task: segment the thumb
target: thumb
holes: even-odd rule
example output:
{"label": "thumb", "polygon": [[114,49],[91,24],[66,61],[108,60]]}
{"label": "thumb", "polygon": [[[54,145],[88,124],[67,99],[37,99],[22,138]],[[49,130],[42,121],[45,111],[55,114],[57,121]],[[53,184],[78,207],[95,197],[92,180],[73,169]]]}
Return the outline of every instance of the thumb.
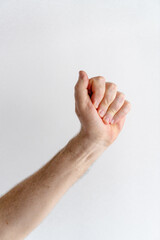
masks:
{"label": "thumb", "polygon": [[78,80],[75,86],[75,94],[76,100],[82,104],[82,103],[86,101],[87,98],[87,101],[89,97],[88,93],[88,89],[87,89],[89,82],[88,76],[86,72],[81,70],[80,72],[79,70],[79,75]]}
{"label": "thumb", "polygon": [[84,90],[85,89],[87,89],[89,82],[88,76],[86,72],[81,70],[79,72],[78,84],[82,87],[80,88]]}

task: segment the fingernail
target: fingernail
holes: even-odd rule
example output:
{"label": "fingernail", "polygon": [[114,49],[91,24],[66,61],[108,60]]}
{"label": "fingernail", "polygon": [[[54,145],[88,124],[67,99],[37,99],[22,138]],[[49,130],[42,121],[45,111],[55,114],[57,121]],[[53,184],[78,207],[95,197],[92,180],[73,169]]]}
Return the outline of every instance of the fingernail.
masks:
{"label": "fingernail", "polygon": [[102,118],[103,117],[105,112],[103,111],[105,110],[99,110],[99,114]]}
{"label": "fingernail", "polygon": [[111,121],[111,124],[115,123],[114,122],[113,118]]}

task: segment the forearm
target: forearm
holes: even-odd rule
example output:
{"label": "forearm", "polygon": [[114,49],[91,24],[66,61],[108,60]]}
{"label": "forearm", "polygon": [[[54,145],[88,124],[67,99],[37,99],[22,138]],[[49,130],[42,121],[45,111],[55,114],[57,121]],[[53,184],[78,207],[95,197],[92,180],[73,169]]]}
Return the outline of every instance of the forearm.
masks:
{"label": "forearm", "polygon": [[58,201],[63,195],[79,178],[79,177],[83,175],[91,164],[97,159],[100,154],[104,152],[105,148],[96,145],[80,134],[77,134],[74,138],[70,140],[64,148],[60,151],[47,163],[40,169],[35,173],[30,176],[21,182],[12,189],[7,193],[0,199],[0,239],[5,240],[18,240],[23,239],[35,228],[39,225],[42,220],[46,217]]}

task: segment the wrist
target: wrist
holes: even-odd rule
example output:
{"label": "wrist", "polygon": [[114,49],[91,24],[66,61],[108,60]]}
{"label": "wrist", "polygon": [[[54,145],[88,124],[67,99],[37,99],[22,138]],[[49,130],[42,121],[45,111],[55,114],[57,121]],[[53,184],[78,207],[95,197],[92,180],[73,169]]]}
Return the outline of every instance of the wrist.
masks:
{"label": "wrist", "polygon": [[71,139],[65,147],[65,150],[70,153],[71,157],[71,160],[76,168],[81,169],[85,169],[85,171],[106,149],[106,147],[96,142],[91,140],[83,131],[80,131],[76,136]]}
{"label": "wrist", "polygon": [[91,133],[87,132],[83,127],[81,127],[80,132],[77,134],[82,138],[85,143],[86,141],[87,146],[91,146],[97,150],[104,151],[108,148],[110,144],[104,139],[104,136],[95,134],[94,131]]}
{"label": "wrist", "polygon": [[81,129],[79,133],[78,132],[77,137],[81,143],[83,147],[83,149],[87,151],[87,152],[91,150],[92,151],[98,151],[102,152],[106,150],[107,149],[107,145],[106,147],[102,142],[103,141],[97,140],[99,139],[94,138],[90,135],[86,133],[86,132]]}

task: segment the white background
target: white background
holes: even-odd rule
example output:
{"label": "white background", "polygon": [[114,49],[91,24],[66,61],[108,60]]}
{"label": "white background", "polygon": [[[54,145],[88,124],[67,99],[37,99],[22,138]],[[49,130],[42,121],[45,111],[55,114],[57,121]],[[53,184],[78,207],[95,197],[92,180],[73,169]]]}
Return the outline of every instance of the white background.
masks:
{"label": "white background", "polygon": [[132,109],[128,116],[123,130],[115,142],[93,165],[88,172],[68,191],[49,215],[27,238],[27,240],[107,240],[160,240],[160,234],[160,111],[160,1],[156,0],[105,0],[20,0],[0,0],[0,196],[5,193],[19,182],[41,167],[79,131],[80,123],[74,111],[74,86],[77,80],[79,70],[85,70],[89,77],[101,75],[105,77],[106,81],[115,82],[119,90],[125,93],[126,97],[132,104]]}

